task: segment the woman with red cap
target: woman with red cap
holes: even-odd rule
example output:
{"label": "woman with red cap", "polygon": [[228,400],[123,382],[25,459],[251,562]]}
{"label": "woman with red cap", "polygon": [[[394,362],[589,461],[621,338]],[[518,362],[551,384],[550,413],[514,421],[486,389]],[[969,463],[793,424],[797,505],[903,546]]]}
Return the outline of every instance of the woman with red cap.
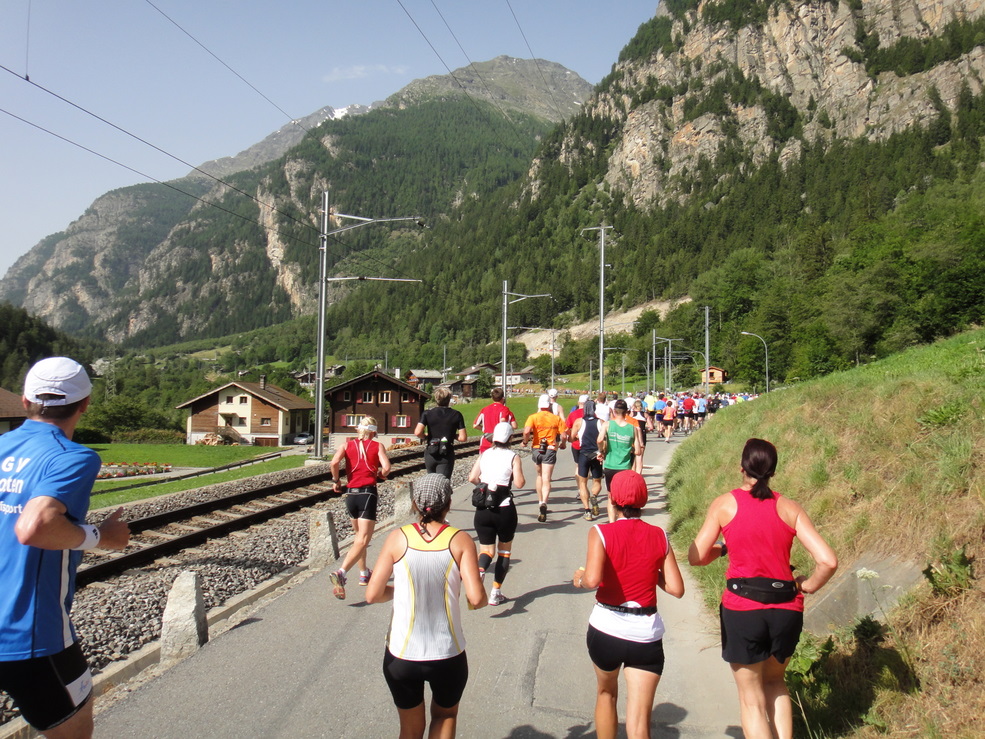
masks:
{"label": "woman with red cap", "polygon": [[610,499],[616,517],[613,522],[593,526],[589,533],[586,564],[574,573],[574,587],[596,588],[596,603],[589,620],[587,643],[598,681],[595,715],[596,733],[602,739],[616,737],[618,728],[617,702],[619,670],[623,667],[627,686],[626,734],[631,739],[650,736],[650,720],[655,694],[664,666],[662,638],[665,626],[657,610],[657,586],[677,599],[683,596],[686,587],[665,530],[642,521],[641,512],[647,501],[646,483],[641,475],[631,469],[617,472],[612,480]]}

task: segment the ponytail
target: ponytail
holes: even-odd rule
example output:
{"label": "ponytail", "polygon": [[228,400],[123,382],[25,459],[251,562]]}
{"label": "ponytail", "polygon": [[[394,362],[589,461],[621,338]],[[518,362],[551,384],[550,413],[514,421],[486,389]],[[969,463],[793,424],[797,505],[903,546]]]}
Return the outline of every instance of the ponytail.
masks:
{"label": "ponytail", "polygon": [[769,485],[770,480],[776,471],[778,456],[775,446],[766,440],[752,438],[747,441],[742,454],[742,468],[748,476],[756,481],[750,492],[753,497],[760,500],[766,500],[772,498],[774,494]]}

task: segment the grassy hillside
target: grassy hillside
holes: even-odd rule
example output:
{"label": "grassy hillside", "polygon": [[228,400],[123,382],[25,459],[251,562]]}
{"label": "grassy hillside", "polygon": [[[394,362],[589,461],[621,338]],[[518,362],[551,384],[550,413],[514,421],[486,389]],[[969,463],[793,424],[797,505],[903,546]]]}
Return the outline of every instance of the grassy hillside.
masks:
{"label": "grassy hillside", "polygon": [[[853,370],[834,374],[719,412],[705,431],[688,441],[674,456],[667,483],[677,548],[685,552],[713,497],[737,486],[740,451],[746,439],[755,436],[775,442],[781,457],[774,488],[802,503],[839,555],[842,570],[852,572],[855,559],[865,551],[908,556],[921,566],[932,565],[934,575],[880,625],[868,622],[836,635],[829,652],[812,668],[803,697],[809,730],[819,736],[875,736],[877,731],[894,736],[981,736],[985,730],[985,673],[979,657],[985,647],[985,587],[972,576],[985,545],[985,330],[975,330]],[[695,571],[713,601],[723,583],[724,563]],[[810,566],[804,550],[795,551],[795,562],[803,572]]]}

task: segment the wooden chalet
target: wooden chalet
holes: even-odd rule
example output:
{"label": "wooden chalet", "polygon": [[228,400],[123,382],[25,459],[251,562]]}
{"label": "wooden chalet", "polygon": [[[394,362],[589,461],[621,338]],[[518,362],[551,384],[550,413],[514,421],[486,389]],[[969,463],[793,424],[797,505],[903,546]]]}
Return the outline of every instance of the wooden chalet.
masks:
{"label": "wooden chalet", "polygon": [[706,381],[706,370],[701,370],[701,383],[714,384],[721,384],[727,382],[728,376],[727,371],[721,368],[713,366],[709,366],[707,373],[708,376]]}
{"label": "wooden chalet", "polygon": [[405,382],[419,389],[422,385],[427,384],[436,387],[443,382],[443,376],[440,371],[434,370],[410,369],[407,373]]}
{"label": "wooden chalet", "polygon": [[0,434],[13,430],[22,425],[27,416],[26,412],[23,406],[21,396],[5,389],[0,388]]}
{"label": "wooden chalet", "polygon": [[310,418],[315,404],[267,382],[263,376],[258,383],[234,381],[175,407],[191,410],[185,426],[187,444],[195,444],[210,435],[218,435],[230,443],[252,444],[259,446],[283,446],[291,443],[295,434],[310,430]]}
{"label": "wooden chalet", "polygon": [[386,446],[417,440],[413,432],[424,411],[425,403],[431,396],[408,383],[379,371],[374,370],[326,390],[327,424],[323,432],[332,449],[349,438],[356,437],[356,428],[362,415],[374,416],[378,424],[377,440]]}

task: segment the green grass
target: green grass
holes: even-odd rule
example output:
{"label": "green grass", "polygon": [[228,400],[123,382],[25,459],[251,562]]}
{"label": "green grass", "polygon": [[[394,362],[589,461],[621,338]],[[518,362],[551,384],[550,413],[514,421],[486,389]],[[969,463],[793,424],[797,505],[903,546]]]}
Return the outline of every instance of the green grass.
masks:
{"label": "green grass", "polygon": [[99,454],[103,464],[151,463],[170,464],[174,467],[216,467],[273,452],[276,448],[245,446],[166,445],[150,444],[96,444],[88,446]]}
{"label": "green grass", "polygon": [[163,482],[153,485],[114,492],[116,488],[143,481],[139,478],[133,478],[95,483],[91,500],[91,509],[119,506],[123,504],[145,499],[254,476],[303,466],[306,458],[302,455],[292,455],[219,473],[205,475],[188,479],[171,482]]}

